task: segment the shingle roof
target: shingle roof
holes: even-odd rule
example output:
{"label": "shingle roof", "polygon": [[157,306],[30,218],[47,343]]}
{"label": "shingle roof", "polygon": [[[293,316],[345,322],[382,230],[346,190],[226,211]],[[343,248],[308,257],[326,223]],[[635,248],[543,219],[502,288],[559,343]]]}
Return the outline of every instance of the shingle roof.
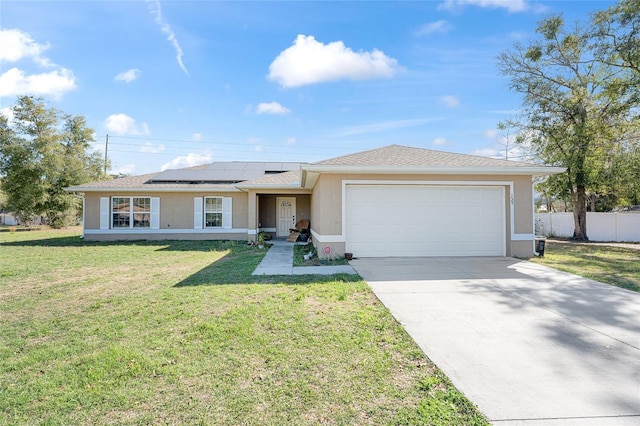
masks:
{"label": "shingle roof", "polygon": [[[344,172],[365,171],[373,173],[444,173],[517,174],[546,175],[560,172],[564,169],[542,166],[521,162],[501,160],[478,156],[452,153],[397,145],[391,145],[379,148],[312,163],[249,163],[238,162],[216,163],[176,170],[115,179],[70,187],[66,189],[75,192],[108,190],[133,191],[198,191],[202,190],[226,192],[254,187],[289,188],[296,186],[308,188],[313,186],[314,178],[308,179],[308,173],[316,174],[326,172]],[[240,170],[240,175],[248,178],[238,183],[226,183],[235,180],[222,173],[226,170]],[[267,172],[291,170],[272,174]]]}
{"label": "shingle roof", "polygon": [[522,162],[510,161],[478,156],[445,152],[398,145],[390,145],[384,147],[338,157],[313,163],[313,165],[333,165],[337,166],[398,167],[406,166],[411,167],[530,167],[532,164]]}
{"label": "shingle roof", "polygon": [[256,179],[240,183],[236,186],[242,187],[246,186],[263,185],[267,186],[276,185],[292,185],[300,183],[300,170],[295,170],[277,174],[268,174]]}

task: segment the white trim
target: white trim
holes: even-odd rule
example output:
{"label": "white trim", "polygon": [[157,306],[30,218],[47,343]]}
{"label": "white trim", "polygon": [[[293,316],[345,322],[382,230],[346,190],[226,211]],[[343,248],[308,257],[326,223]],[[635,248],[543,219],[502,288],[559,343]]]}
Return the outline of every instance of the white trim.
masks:
{"label": "white trim", "polygon": [[158,188],[153,185],[155,184],[148,184],[148,186],[138,187],[119,187],[115,186],[109,187],[76,187],[64,188],[65,191],[70,192],[98,192],[119,193],[142,192],[150,193],[165,192],[170,192],[191,193],[195,192],[200,193],[217,193],[240,192],[245,192],[235,187],[231,188],[227,188],[205,187],[204,184],[199,184],[189,185],[189,187],[172,187]]}
{"label": "white trim", "polygon": [[82,201],[82,227],[83,229],[82,238],[84,238],[84,231],[86,224],[86,202],[84,194],[81,195]]}
{"label": "white trim", "polygon": [[533,234],[513,234],[511,238],[512,241],[530,241],[535,239],[535,235]]}
{"label": "white trim", "polygon": [[275,232],[278,230],[275,228],[259,228],[259,231],[262,232]]}
{"label": "white trim", "polygon": [[314,240],[320,243],[345,243],[346,241],[344,237],[344,235],[321,235],[317,233],[312,229],[310,229],[311,234]]}
{"label": "white trim", "polygon": [[[113,195],[109,197],[109,229],[125,230],[128,229],[147,229],[152,228],[153,202],[153,197],[149,195],[138,195],[129,194],[125,195]],[[128,198],[129,200],[130,208],[129,212],[123,214],[129,214],[129,228],[121,227],[113,227],[113,218],[114,214],[113,207],[113,198]],[[149,199],[149,227],[134,227],[134,215],[136,212],[134,211],[135,205],[133,201],[136,198],[145,199]],[[158,227],[159,225],[159,209],[158,211]],[[158,208],[159,206],[159,198],[158,200]]]}
{"label": "white trim", "polygon": [[250,189],[276,189],[280,190],[291,189],[301,189],[301,182],[292,182],[294,183],[282,184],[235,184],[236,188],[244,190],[245,189],[249,190]]}
{"label": "white trim", "polygon": [[235,234],[246,233],[249,231],[245,228],[226,229],[218,228],[194,229],[166,229],[132,228],[116,228],[114,229],[105,230],[95,229],[90,229],[83,231],[89,235],[119,235],[142,234]]}
{"label": "white trim", "polygon": [[[205,229],[217,228],[220,229],[224,228],[224,196],[203,196],[203,223],[202,227]],[[207,214],[220,214],[220,226],[207,226]],[[207,200],[217,200],[218,198],[220,201],[220,209],[215,209],[207,210]]]}
{"label": "white trim", "polygon": [[247,232],[248,235],[257,235],[258,231],[255,229],[248,229]]}

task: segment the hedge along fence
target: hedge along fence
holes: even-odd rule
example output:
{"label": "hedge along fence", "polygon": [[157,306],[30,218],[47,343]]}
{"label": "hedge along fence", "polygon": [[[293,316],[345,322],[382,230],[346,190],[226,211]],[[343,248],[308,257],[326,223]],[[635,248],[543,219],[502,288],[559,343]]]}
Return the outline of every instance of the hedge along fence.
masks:
{"label": "hedge along fence", "polygon": [[[587,235],[591,241],[640,242],[640,214],[636,213],[609,213],[587,212]],[[566,237],[573,237],[574,225],[573,213],[563,213],[538,213],[535,215],[536,219],[536,234],[545,236]]]}

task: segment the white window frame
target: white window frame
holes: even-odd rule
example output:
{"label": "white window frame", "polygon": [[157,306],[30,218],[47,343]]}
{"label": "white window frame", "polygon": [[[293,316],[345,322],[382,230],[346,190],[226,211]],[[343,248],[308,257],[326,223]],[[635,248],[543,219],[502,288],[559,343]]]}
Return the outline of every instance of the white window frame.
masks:
{"label": "white window frame", "polygon": [[[110,225],[111,229],[152,229],[152,218],[154,215],[152,204],[153,204],[153,197],[145,196],[112,196],[110,200],[110,206],[109,210],[110,214]],[[134,199],[147,199],[148,201],[149,211],[143,213],[149,215],[148,226],[138,226],[134,227],[135,220],[134,219],[134,215],[141,212],[134,212]],[[129,212],[115,212],[113,208],[115,199],[129,199]],[[129,214],[129,227],[118,226],[114,226],[113,218],[115,214]]]}
{"label": "white window frame", "polygon": [[[224,197],[220,196],[205,196],[203,206],[203,227],[208,229],[215,228],[223,228],[224,216],[224,207],[223,205],[224,201]],[[218,226],[207,226],[207,214],[220,214],[220,221]],[[220,205],[219,209],[207,209],[207,200],[215,199],[219,200],[219,205]]]}

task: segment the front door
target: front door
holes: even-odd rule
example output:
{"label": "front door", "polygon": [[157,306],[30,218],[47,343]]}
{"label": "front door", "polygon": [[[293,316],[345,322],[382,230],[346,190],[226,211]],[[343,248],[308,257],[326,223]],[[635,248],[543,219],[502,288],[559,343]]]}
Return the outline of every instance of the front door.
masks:
{"label": "front door", "polygon": [[285,237],[289,235],[289,230],[295,227],[296,219],[296,197],[277,197],[277,237]]}

